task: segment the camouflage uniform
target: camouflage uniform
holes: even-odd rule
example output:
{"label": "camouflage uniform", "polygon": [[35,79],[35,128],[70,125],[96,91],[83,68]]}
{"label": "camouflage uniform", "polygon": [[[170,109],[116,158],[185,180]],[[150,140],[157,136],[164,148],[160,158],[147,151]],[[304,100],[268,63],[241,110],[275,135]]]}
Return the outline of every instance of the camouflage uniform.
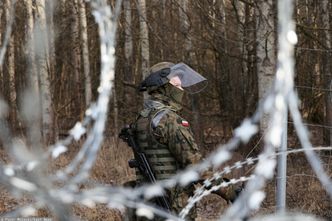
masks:
{"label": "camouflage uniform", "polygon": [[[135,139],[137,143],[146,156],[157,180],[161,180],[171,178],[178,170],[182,170],[190,164],[196,164],[202,158],[200,154],[187,121],[178,115],[178,112],[181,108],[182,98],[184,90],[190,93],[197,93],[206,87],[206,79],[188,66],[183,63],[174,64],[169,62],[161,62],[150,68],[150,74],[143,80],[139,86],[139,91],[147,91],[152,97],[145,101],[145,107],[140,113],[133,125]],[[167,191],[168,198],[173,212],[178,214],[185,206],[189,198],[193,193],[193,184],[186,187],[177,186]],[[236,198],[238,194],[238,190],[232,187],[213,192],[222,197],[229,202],[233,202]],[[138,169],[136,171],[138,184],[147,182]],[[194,207],[186,220],[195,220],[196,214]],[[203,178],[212,174],[213,170],[201,174]],[[163,220],[161,217],[157,217],[153,220]],[[216,181],[215,185],[222,181],[223,180]],[[145,219],[139,218],[138,220],[147,220]],[[134,220],[133,217],[128,220]]]}
{"label": "camouflage uniform", "polygon": [[[158,91],[162,93],[153,93],[151,99],[145,102],[145,107],[140,113],[135,123],[136,130],[136,140],[145,153],[155,174],[157,180],[167,179],[173,176],[179,170],[183,169],[188,165],[197,163],[201,158],[197,145],[194,140],[192,132],[187,121],[178,115],[177,113],[181,108],[181,106],[165,95],[162,91]],[[185,206],[190,195],[192,195],[192,188],[182,188],[177,186],[169,191],[168,197],[174,213],[178,213]],[[137,169],[137,174],[138,182],[142,183],[147,182]],[[194,221],[195,213],[194,209],[188,218]]]}

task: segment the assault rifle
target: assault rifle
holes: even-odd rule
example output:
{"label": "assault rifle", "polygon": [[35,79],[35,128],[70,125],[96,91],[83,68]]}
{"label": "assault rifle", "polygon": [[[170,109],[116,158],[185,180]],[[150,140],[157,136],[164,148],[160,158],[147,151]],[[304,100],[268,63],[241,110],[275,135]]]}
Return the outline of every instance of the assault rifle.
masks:
{"label": "assault rifle", "polygon": [[[136,142],[134,138],[134,134],[131,125],[126,125],[121,131],[119,135],[119,139],[120,138],[129,145],[132,149],[133,150],[135,159],[132,159],[128,161],[130,168],[138,168],[138,169],[143,176],[151,183],[155,183],[156,179],[151,167],[147,159],[145,154],[141,149]],[[172,211],[168,201],[165,196],[155,197],[158,206],[168,211]]]}

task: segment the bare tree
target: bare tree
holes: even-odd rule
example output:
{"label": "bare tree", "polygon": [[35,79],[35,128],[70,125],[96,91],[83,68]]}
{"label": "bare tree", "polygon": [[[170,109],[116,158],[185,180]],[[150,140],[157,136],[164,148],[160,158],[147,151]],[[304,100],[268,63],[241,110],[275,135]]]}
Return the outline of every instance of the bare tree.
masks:
{"label": "bare tree", "polygon": [[180,0],[179,3],[181,7],[179,9],[180,26],[180,30],[184,33],[185,41],[185,52],[183,55],[183,59],[184,61],[186,57],[188,59],[191,61],[193,53],[191,52],[192,48],[192,40],[190,31],[189,16],[188,17],[189,9],[188,11],[189,4],[189,0]]}
{"label": "bare tree", "polygon": [[[8,62],[7,67],[9,78],[9,94],[10,114],[10,118],[12,125],[16,126],[16,112],[17,108],[16,103],[16,96],[15,75],[15,50],[14,43],[15,43],[14,39],[14,35],[12,34],[9,41],[7,54]],[[10,0],[6,0],[5,3],[5,9],[6,23],[10,23],[10,16],[14,15],[10,15],[10,11],[9,10],[11,6],[11,4]]]}
{"label": "bare tree", "polygon": [[[273,0],[257,0],[256,3],[256,26],[257,48],[256,52],[257,58],[257,63],[258,85],[258,91],[260,100],[265,96],[267,91],[271,88],[274,76],[275,70],[276,59],[275,54],[275,41],[274,26]],[[261,127],[262,131],[266,130],[268,125],[267,116],[264,116],[261,122]]]}
{"label": "bare tree", "polygon": [[88,40],[87,27],[86,8],[84,0],[78,0],[79,5],[80,25],[81,40],[82,48],[83,68],[85,80],[84,79],[85,85],[85,103],[87,107],[90,103],[92,98],[92,88],[91,84],[90,67],[89,55]]}
{"label": "bare tree", "polygon": [[[124,73],[123,75],[124,87],[124,98],[123,102],[127,104],[136,104],[129,107],[134,109],[138,102],[137,95],[135,88],[131,85],[135,84],[136,68],[137,63],[134,57],[134,34],[135,26],[134,28],[135,17],[133,13],[132,0],[123,0],[124,19],[124,23],[123,28],[124,26],[124,65],[123,69]],[[119,112],[121,116],[121,108],[119,108]],[[131,110],[125,113],[130,113],[133,111]]]}
{"label": "bare tree", "polygon": [[[326,91],[325,98],[325,124],[328,125],[332,125],[332,93],[331,89],[332,89],[331,63],[331,49],[330,18],[329,9],[330,1],[328,0],[323,0],[321,1],[320,2],[320,12],[321,12],[324,29],[325,46],[328,51],[323,56],[323,60],[324,76],[323,76],[325,84],[325,88],[329,88],[329,91]],[[326,132],[326,139],[327,145],[331,145],[332,141],[332,129],[327,127]]]}
{"label": "bare tree", "polygon": [[[221,0],[220,9],[221,16],[222,20],[221,23],[222,21],[221,33],[223,33],[224,40],[225,39],[227,39],[227,25],[228,23],[226,13],[226,0]],[[228,52],[226,45],[225,46],[225,53],[229,53]]]}
{"label": "bare tree", "polygon": [[148,70],[150,65],[149,50],[149,43],[148,28],[147,24],[146,5],[146,1],[144,0],[138,0],[139,21],[140,25],[140,35],[141,61],[141,65],[142,77],[145,78],[148,74]]}
{"label": "bare tree", "polygon": [[10,43],[9,41],[8,48],[8,65],[7,65],[9,77],[9,96],[10,112],[10,116],[11,122],[14,127],[16,126],[16,114],[17,108],[16,101],[17,95],[16,95],[15,76],[15,53],[14,40],[14,36],[11,36]]}
{"label": "bare tree", "polygon": [[50,78],[54,78],[53,74],[54,75],[56,74],[54,70],[55,68],[55,58],[55,29],[53,16],[54,16],[55,7],[57,3],[57,1],[45,1],[45,7],[47,28],[47,32],[48,40],[47,38],[49,53],[49,74]]}
{"label": "bare tree", "polygon": [[[40,129],[41,127],[41,119],[40,115],[41,111],[40,104],[40,89],[38,73],[36,65],[35,40],[34,29],[34,25],[33,10],[35,8],[33,5],[32,0],[24,0],[25,7],[26,11],[25,42],[25,48],[24,55],[28,62],[28,65],[26,73],[28,81],[29,94],[33,97],[34,105],[30,104],[27,105],[34,106],[34,114],[24,115],[24,120],[28,123],[26,124],[30,127],[27,131],[27,137],[32,147],[37,147],[41,142],[42,133]],[[30,100],[31,98],[26,97]],[[22,110],[26,113],[27,111]]]}
{"label": "bare tree", "polygon": [[[182,54],[182,60],[190,63],[191,64],[195,61],[192,46],[192,38],[191,34],[189,16],[190,10],[189,6],[190,4],[189,0],[180,0],[179,3],[180,7],[179,7],[180,29],[184,36],[184,51]],[[200,123],[199,122],[200,117],[199,106],[199,98],[197,95],[193,94],[192,96],[191,94],[191,109],[193,113],[193,130],[195,134],[195,137],[198,137],[197,141],[201,141],[202,132],[199,127]]]}
{"label": "bare tree", "polygon": [[[245,45],[246,43],[246,39],[245,38],[247,37],[245,32],[246,10],[246,4],[240,1],[235,1],[233,4],[233,6],[236,10],[236,14],[238,22],[238,31],[239,39],[241,39],[241,41],[239,41],[239,46],[242,56],[244,57],[247,53]],[[247,72],[248,70],[246,59],[243,59],[242,62],[242,68],[243,72]]]}
{"label": "bare tree", "polygon": [[25,55],[28,60],[29,65],[29,69],[28,73],[30,85],[29,86],[34,90],[36,98],[37,99],[39,100],[39,91],[38,74],[36,70],[35,59],[35,51],[34,26],[33,9],[32,0],[24,0],[26,11],[27,9],[27,17],[26,32],[25,34],[26,38],[25,40],[26,44],[25,51]]}
{"label": "bare tree", "polygon": [[124,78],[126,82],[128,82],[132,83],[133,74],[132,73],[132,65],[133,47],[132,28],[132,22],[131,7],[130,0],[125,0],[123,3],[124,10],[125,16],[125,43],[124,47],[125,57],[125,74]]}
{"label": "bare tree", "polygon": [[[82,54],[80,44],[80,40],[82,39],[80,35],[80,31],[81,26],[80,21],[80,9],[79,0],[74,0],[69,3],[70,7],[71,6],[70,10],[71,14],[71,31],[70,33],[72,45],[71,44],[72,51],[70,55],[71,62],[70,63],[72,67],[71,69],[73,72],[73,79],[75,83],[75,84],[70,86],[74,92],[77,96],[78,99],[75,99],[73,103],[73,108],[75,112],[75,113],[80,114],[84,109],[84,105],[82,105],[82,101],[84,101],[84,97],[82,93],[81,92],[83,87],[82,76]],[[84,68],[84,63],[83,66]]]}
{"label": "bare tree", "polygon": [[[1,88],[4,88],[4,85],[3,76],[4,78],[3,73],[3,68],[1,64],[0,66],[0,84]],[[3,8],[1,4],[0,5],[0,17],[1,19],[4,10],[4,6]],[[2,36],[2,32],[0,32],[0,42],[1,42],[3,41]],[[3,29],[1,22],[0,24],[0,28]]]}
{"label": "bare tree", "polygon": [[[124,45],[124,55],[125,59],[124,64],[125,62],[124,69],[124,80],[125,82],[130,84],[134,83],[133,64],[133,45],[132,18],[132,14],[131,1],[129,0],[125,0],[123,3],[124,13],[125,19],[124,30],[125,34]],[[126,101],[130,101],[130,93],[126,93]]]}
{"label": "bare tree", "polygon": [[50,87],[50,81],[49,77],[50,69],[49,70],[50,64],[50,59],[48,39],[48,35],[46,18],[45,5],[45,0],[36,0],[36,14],[38,27],[38,31],[34,33],[40,38],[40,44],[35,43],[38,52],[37,61],[39,73],[41,102],[42,110],[42,128],[44,140],[45,142],[49,138],[53,137],[52,127],[53,125],[53,115],[51,94]]}

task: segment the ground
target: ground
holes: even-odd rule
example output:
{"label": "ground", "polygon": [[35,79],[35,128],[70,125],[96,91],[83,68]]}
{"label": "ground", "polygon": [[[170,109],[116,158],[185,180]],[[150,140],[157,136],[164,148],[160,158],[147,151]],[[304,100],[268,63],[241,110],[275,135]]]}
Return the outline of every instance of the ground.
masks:
{"label": "ground", "polygon": [[[328,220],[332,220],[332,206],[331,201],[313,173],[303,154],[293,154],[288,156],[287,187],[287,204],[288,210],[314,214]],[[107,139],[103,146],[91,175],[91,179],[109,185],[120,185],[127,181],[135,179],[133,169],[128,168],[127,160],[133,157],[131,151],[124,143],[109,139]],[[123,215],[123,211],[109,209],[104,205],[99,205],[95,208],[90,208],[76,205],[73,209],[75,215],[85,220],[99,220],[120,221],[124,220]],[[197,221],[212,221],[216,220],[228,206],[225,200],[213,194],[204,198],[197,206],[198,216]],[[22,200],[17,200],[11,195],[7,191],[4,187],[0,187],[0,215],[10,211],[21,205],[25,205],[32,201],[28,196],[24,196]],[[262,208],[255,214],[262,214],[273,213],[275,210],[275,180],[271,180],[266,187],[267,196],[263,203]],[[50,166],[50,171],[60,168],[67,164],[77,151],[79,144],[74,144],[71,148],[69,152],[63,155]],[[332,175],[332,158],[329,152],[320,153],[328,172]],[[38,212],[38,216],[50,216],[47,208]],[[2,149],[0,155],[5,162],[9,162],[6,155]],[[298,142],[294,140],[294,145]]]}

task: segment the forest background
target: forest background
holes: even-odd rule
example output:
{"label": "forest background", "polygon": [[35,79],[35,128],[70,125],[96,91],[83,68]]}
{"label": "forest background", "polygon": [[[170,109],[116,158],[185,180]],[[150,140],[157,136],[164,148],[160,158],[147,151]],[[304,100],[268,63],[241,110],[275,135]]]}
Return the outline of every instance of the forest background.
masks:
{"label": "forest background", "polygon": [[[233,129],[254,112],[259,102],[266,94],[272,84],[276,69],[277,33],[276,17],[277,13],[275,0],[208,0],[204,1],[186,0],[129,0],[123,2],[118,28],[116,54],[115,87],[113,91],[105,143],[100,162],[117,159],[120,164],[112,168],[105,162],[95,169],[95,178],[107,182],[123,183],[134,175],[128,168],[124,169],[129,152],[117,139],[117,135],[122,126],[133,121],[142,107],[143,95],[136,90],[138,83],[147,75],[149,66],[161,61],[185,62],[208,79],[209,85],[203,92],[185,97],[183,115],[191,124],[197,141],[203,154],[209,154],[219,143],[225,143],[233,134]],[[12,30],[4,62],[0,70],[0,94],[9,106],[8,118],[12,130],[18,136],[29,137],[28,121],[21,112],[26,102],[30,102],[42,129],[36,132],[38,137],[45,143],[50,143],[67,135],[68,131],[75,123],[83,118],[86,107],[97,98],[100,67],[100,53],[97,27],[88,4],[81,0],[65,1],[26,0],[18,1],[5,0],[0,2],[0,41],[4,41],[8,24],[13,23]],[[296,87],[299,93],[301,112],[312,135],[312,141],[315,146],[331,146],[332,130],[331,24],[332,3],[328,0],[297,0],[294,15],[298,37],[298,43],[295,49],[296,71]],[[299,155],[289,157],[289,170],[287,199],[289,208],[313,213],[331,219],[331,204],[303,157]],[[268,126],[264,118],[261,123],[261,133],[239,152],[243,158],[256,155],[260,150],[264,131]],[[288,124],[288,148],[299,148],[299,141],[295,138],[291,120]],[[269,189],[271,195],[265,203],[265,208],[269,210],[274,209],[274,186],[273,181]],[[327,168],[331,171],[331,156],[329,152],[321,152]],[[38,95],[32,100],[28,98],[31,89]],[[124,154],[118,157],[119,148],[123,149]],[[75,144],[71,151],[75,153]]]}

